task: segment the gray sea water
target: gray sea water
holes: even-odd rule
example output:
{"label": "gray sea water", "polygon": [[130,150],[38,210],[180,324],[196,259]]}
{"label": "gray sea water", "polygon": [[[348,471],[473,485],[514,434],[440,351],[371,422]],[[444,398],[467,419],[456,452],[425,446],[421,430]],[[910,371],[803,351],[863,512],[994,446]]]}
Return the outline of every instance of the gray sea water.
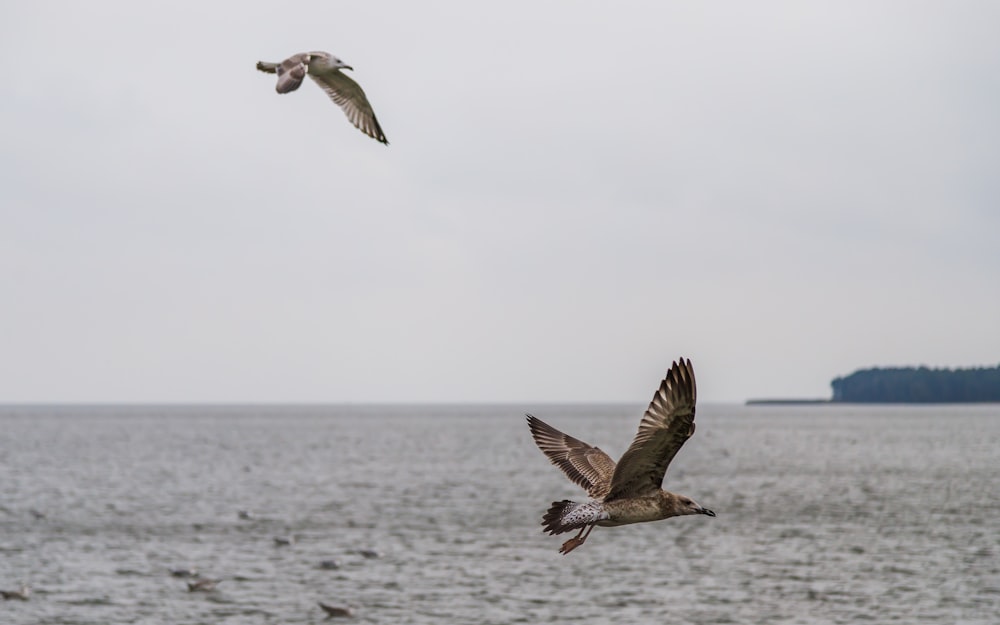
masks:
{"label": "gray sea water", "polygon": [[[242,623],[316,623],[325,620],[317,601],[353,606],[358,623],[860,623],[1000,623],[1000,406],[699,406],[697,433],[678,454],[664,484],[668,489],[688,495],[719,513],[594,531],[586,544],[565,557],[556,553],[563,538],[542,535],[539,518],[552,500],[583,495],[535,448],[523,419],[526,410],[617,457],[631,442],[644,406],[514,406],[464,407],[297,406],[293,407],[0,407],[0,589],[31,584],[31,600],[0,602],[0,624]],[[223,579],[214,593],[192,593],[169,569],[195,566],[204,576]],[[292,537],[292,545],[278,547],[274,537]],[[319,567],[334,558],[340,568]]]}

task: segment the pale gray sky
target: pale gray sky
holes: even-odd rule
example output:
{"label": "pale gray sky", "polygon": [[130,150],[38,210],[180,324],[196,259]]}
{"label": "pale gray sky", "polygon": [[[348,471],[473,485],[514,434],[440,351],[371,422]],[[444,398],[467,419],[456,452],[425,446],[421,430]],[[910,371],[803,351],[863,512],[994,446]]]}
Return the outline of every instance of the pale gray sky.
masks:
{"label": "pale gray sky", "polygon": [[[673,357],[693,359],[702,401],[735,401],[764,396],[829,396],[831,378],[870,365],[986,366],[1000,357],[1000,2],[585,2],[426,3],[298,2],[293,12],[269,2],[5,2],[0,9],[0,50],[6,63],[0,101],[0,401],[647,401]],[[314,49],[327,50],[353,66],[392,145],[383,146],[358,132],[314,84],[282,97],[254,63]]]}

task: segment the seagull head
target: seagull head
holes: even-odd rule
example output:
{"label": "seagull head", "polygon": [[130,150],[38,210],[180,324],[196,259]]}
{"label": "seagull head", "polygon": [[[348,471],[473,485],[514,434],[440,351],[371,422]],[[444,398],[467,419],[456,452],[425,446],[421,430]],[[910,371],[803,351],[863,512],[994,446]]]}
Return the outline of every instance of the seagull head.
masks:
{"label": "seagull head", "polygon": [[716,516],[715,512],[702,506],[688,497],[680,496],[678,500],[681,515],[701,514],[713,517]]}
{"label": "seagull head", "polygon": [[353,70],[353,68],[338,58],[326,52],[311,52],[309,63],[311,66],[314,62],[318,62],[324,69],[333,70],[339,70],[344,69]]}

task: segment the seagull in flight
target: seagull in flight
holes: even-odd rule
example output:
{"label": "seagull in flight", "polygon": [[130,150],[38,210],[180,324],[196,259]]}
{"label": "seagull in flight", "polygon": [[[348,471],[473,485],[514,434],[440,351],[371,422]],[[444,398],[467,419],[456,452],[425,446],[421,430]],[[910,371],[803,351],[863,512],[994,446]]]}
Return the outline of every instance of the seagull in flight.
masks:
{"label": "seagull in flight", "polygon": [[259,61],[256,66],[259,71],[278,75],[276,90],[279,94],[289,93],[297,89],[307,75],[323,89],[333,102],[340,106],[352,124],[364,133],[382,143],[387,145],[388,141],[376,118],[372,107],[359,84],[341,71],[343,69],[353,70],[353,68],[329,53],[321,51],[294,54],[280,63]]}
{"label": "seagull in flight", "polygon": [[552,463],[561,469],[569,479],[586,490],[592,500],[581,503],[568,500],[554,502],[543,517],[543,529],[552,536],[579,529],[577,535],[563,544],[559,553],[566,554],[583,544],[594,526],[610,527],[634,523],[657,521],[675,516],[699,514],[715,517],[715,513],[686,496],[672,493],[661,488],[666,469],[677,452],[695,430],[696,385],[691,361],[682,358],[672,364],[644,414],[633,442],[617,464],[603,451],[562,432],[531,415],[526,416],[535,443]]}

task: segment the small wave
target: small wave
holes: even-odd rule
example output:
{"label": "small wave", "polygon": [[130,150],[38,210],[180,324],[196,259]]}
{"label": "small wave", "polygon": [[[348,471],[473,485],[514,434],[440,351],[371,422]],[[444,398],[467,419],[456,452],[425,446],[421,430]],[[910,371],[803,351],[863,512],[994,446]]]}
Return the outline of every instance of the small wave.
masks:
{"label": "small wave", "polygon": [[77,606],[106,606],[115,605],[114,601],[107,597],[96,597],[92,598],[86,598],[69,600],[62,602],[68,605]]}

